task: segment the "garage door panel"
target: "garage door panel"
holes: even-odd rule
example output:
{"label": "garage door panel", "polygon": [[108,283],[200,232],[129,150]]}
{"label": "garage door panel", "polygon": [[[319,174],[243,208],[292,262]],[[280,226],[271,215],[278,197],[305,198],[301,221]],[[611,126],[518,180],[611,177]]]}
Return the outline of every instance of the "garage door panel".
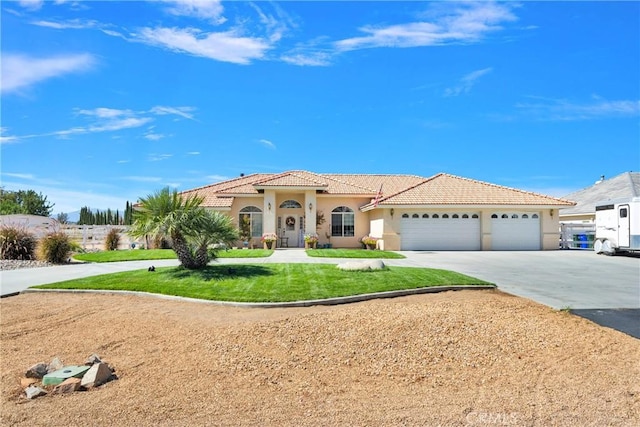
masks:
{"label": "garage door panel", "polygon": [[401,226],[402,250],[479,250],[481,246],[480,243],[480,222],[478,218],[433,218],[431,214],[428,218],[402,218]]}
{"label": "garage door panel", "polygon": [[541,243],[540,220],[537,215],[514,213],[508,213],[504,219],[502,214],[497,214],[498,218],[491,218],[492,229],[491,233],[492,237],[492,250],[541,250]]}

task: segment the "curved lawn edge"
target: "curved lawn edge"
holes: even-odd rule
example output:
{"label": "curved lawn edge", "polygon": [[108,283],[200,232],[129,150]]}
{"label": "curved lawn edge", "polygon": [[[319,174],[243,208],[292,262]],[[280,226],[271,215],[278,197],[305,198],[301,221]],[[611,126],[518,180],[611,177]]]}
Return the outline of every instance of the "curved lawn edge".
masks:
{"label": "curved lawn edge", "polygon": [[308,307],[320,305],[328,306],[352,303],[378,299],[391,298],[414,295],[449,291],[472,290],[492,290],[497,289],[497,285],[464,285],[436,286],[402,290],[387,291],[341,297],[335,297],[324,299],[320,299],[284,302],[245,302],[219,301],[152,293],[147,292],[114,290],[110,291],[104,290],[52,289],[41,289],[29,288],[19,293],[37,293],[41,292],[48,293],[81,293],[100,294],[133,295],[151,297],[162,299],[239,307],[258,308],[281,308]]}

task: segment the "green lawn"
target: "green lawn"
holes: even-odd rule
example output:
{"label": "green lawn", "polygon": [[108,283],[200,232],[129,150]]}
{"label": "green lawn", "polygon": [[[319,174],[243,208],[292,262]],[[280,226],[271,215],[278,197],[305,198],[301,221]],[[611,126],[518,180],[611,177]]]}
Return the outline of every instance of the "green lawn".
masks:
{"label": "green lawn", "polygon": [[[170,249],[152,249],[144,250],[139,249],[135,250],[102,251],[98,252],[86,253],[74,255],[74,258],[81,261],[101,263],[105,262],[130,261],[145,260],[170,259],[177,259],[176,255],[174,251]],[[273,250],[255,249],[248,250],[234,249],[228,250],[220,250],[217,254],[219,258],[246,258],[269,257],[273,252]]]}
{"label": "green lawn", "polygon": [[393,252],[375,250],[353,249],[310,249],[306,251],[307,255],[313,257],[338,258],[364,258],[387,259],[399,259],[406,258],[404,255]]}
{"label": "green lawn", "polygon": [[111,274],[37,286],[35,288],[56,289],[129,290],[187,297],[209,300],[247,302],[281,302],[320,299],[384,291],[399,290],[445,285],[489,285],[488,282],[446,270],[403,267],[390,267],[377,271],[343,271],[330,264],[244,264],[240,265],[221,265],[209,266],[202,270],[188,270],[177,267],[158,268],[154,273],[142,270]]}

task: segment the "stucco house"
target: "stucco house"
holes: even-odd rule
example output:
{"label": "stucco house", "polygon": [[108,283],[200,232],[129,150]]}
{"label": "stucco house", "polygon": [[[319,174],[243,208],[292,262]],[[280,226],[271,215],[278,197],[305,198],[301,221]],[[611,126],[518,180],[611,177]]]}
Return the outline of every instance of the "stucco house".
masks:
{"label": "stucco house", "polygon": [[428,178],[411,175],[346,174],[323,174],[306,171],[288,171],[280,173],[256,173],[182,192],[185,197],[196,194],[204,198],[203,206],[228,213],[238,225],[243,218],[251,223],[253,244],[258,244],[263,233],[275,233],[281,238],[277,243],[295,247],[303,246],[303,233],[317,233],[321,244],[328,243],[341,248],[360,247],[360,239],[367,235],[378,238],[380,247],[387,250],[557,250],[559,236],[558,209],[573,206],[574,202],[548,196],[441,173]]}

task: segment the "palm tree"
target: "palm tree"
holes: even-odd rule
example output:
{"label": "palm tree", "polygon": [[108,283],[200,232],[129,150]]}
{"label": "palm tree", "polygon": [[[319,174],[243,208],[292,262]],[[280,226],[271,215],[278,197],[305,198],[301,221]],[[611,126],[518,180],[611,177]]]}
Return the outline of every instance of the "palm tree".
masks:
{"label": "palm tree", "polygon": [[161,190],[140,200],[139,206],[133,213],[134,220],[129,233],[136,238],[147,236],[154,238],[170,237],[174,250],[182,266],[188,269],[195,269],[204,268],[209,261],[208,246],[213,243],[229,242],[238,238],[230,218],[221,213],[208,211],[200,206],[203,199],[197,196],[183,197],[176,191],[166,187]]}

